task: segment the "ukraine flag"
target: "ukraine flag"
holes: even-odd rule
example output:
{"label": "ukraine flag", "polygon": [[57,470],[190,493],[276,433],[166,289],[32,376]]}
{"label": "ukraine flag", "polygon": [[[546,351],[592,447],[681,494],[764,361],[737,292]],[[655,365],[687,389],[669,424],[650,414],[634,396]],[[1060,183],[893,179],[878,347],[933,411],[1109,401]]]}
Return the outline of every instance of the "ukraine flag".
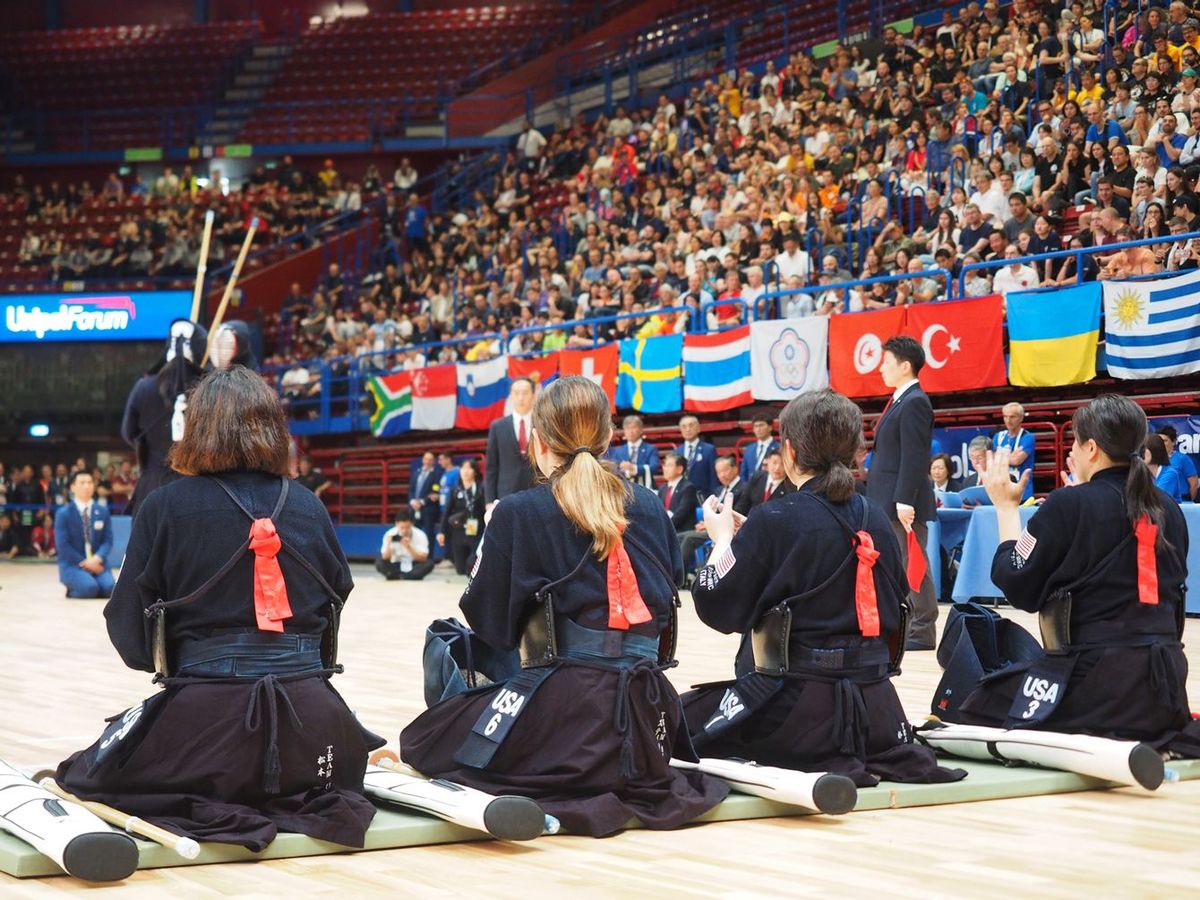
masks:
{"label": "ukraine flag", "polygon": [[1089,381],[1095,377],[1102,290],[1098,282],[1059,289],[1009,293],[1006,297],[1010,355],[1008,380],[1012,385],[1035,387],[1059,386]]}
{"label": "ukraine flag", "polygon": [[671,412],[682,409],[682,369],[683,335],[669,335],[642,339],[622,341],[619,346],[619,372],[616,401],[618,407],[649,413]]}

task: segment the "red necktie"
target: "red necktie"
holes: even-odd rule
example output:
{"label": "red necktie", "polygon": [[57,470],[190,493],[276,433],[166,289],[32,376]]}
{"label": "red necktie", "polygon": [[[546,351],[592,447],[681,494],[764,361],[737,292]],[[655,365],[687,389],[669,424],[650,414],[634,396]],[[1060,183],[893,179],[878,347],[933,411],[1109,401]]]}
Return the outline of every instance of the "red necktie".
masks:
{"label": "red necktie", "polygon": [[773,487],[769,481],[764,491],[763,502],[768,501],[773,491]]}
{"label": "red necktie", "polygon": [[673,486],[668,485],[664,497],[664,506],[668,511],[670,508],[671,502],[673,495]]}
{"label": "red necktie", "polygon": [[523,417],[519,420],[518,439],[518,444],[521,453],[526,453],[528,444],[528,437],[526,429],[526,423]]}

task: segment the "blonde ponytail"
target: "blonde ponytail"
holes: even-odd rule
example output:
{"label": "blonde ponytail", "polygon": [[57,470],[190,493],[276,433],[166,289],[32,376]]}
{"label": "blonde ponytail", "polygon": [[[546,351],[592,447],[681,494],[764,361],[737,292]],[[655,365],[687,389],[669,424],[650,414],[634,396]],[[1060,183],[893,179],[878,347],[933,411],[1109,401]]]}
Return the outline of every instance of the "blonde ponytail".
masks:
{"label": "blonde ponytail", "polygon": [[612,428],[607,396],[593,381],[580,376],[558,378],[539,393],[532,415],[534,429],[550,452],[565,460],[550,476],[552,492],[563,513],[580,530],[592,536],[594,552],[600,560],[606,559],[616,546],[628,521],[625,512],[632,493],[612,463],[601,459],[611,440]]}

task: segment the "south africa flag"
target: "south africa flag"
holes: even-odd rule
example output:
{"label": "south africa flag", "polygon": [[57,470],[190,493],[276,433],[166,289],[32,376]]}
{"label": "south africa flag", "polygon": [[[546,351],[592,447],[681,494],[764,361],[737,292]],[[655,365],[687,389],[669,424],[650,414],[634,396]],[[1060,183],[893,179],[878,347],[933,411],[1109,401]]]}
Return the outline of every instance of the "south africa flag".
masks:
{"label": "south africa flag", "polygon": [[371,431],[377,437],[389,437],[410,431],[412,411],[411,376],[409,372],[399,372],[382,376],[369,377],[367,387],[375,399],[376,409],[370,420]]}

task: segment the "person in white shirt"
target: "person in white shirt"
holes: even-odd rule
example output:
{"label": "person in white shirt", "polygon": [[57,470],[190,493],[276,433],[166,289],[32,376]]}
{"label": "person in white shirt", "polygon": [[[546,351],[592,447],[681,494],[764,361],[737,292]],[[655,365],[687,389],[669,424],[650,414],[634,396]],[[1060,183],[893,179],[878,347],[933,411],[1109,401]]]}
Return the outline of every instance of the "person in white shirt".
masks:
{"label": "person in white shirt", "polygon": [[418,179],[418,174],[408,158],[402,158],[399,166],[395,171],[393,179],[395,185],[398,190],[407,193],[416,183]]}
{"label": "person in white shirt", "polygon": [[526,160],[537,159],[547,142],[541,132],[535,128],[529,120],[525,120],[524,129],[518,138],[516,146],[518,153]]}
{"label": "person in white shirt", "polygon": [[784,251],[777,255],[775,259],[781,281],[786,281],[789,277],[796,276],[800,278],[802,286],[808,284],[811,267],[811,261],[807,252],[800,250],[797,236],[794,232],[790,231],[784,235]]}
{"label": "person in white shirt", "polygon": [[375,567],[388,580],[421,580],[433,570],[434,562],[430,559],[428,537],[423,531],[414,527],[413,514],[407,506],[401,506],[396,513],[394,527],[384,533],[380,554]]}
{"label": "person in white shirt", "polygon": [[976,177],[977,190],[971,199],[978,207],[984,219],[988,221],[995,227],[1000,227],[1009,217],[1008,199],[988,172],[982,172]]}
{"label": "person in white shirt", "polygon": [[[1012,263],[998,270],[993,278],[992,288],[994,292],[1006,297],[1009,292],[1034,289],[1040,285],[1036,270],[1031,266],[1019,263]],[[1021,255],[1020,251],[1014,244],[1005,249],[1005,259],[1015,259]]]}

